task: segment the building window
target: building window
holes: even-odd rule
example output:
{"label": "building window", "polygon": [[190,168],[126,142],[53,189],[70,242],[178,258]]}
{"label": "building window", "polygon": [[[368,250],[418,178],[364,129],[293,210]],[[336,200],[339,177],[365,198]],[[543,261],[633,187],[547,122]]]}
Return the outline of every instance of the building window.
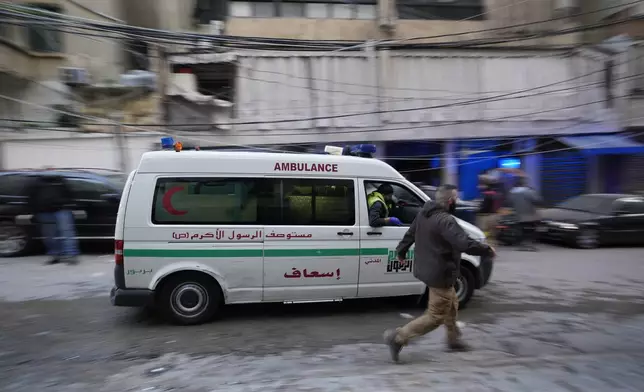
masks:
{"label": "building window", "polygon": [[195,0],[193,11],[193,18],[196,23],[201,24],[208,24],[212,21],[221,21],[225,20],[227,10],[225,1],[215,0]]}
{"label": "building window", "polygon": [[268,17],[302,18],[325,19],[360,19],[371,20],[376,17],[376,0],[359,0],[355,1],[350,4],[340,0],[334,0],[321,2],[303,1],[294,0],[286,1],[277,0],[275,1],[256,2],[234,1],[229,2],[229,13],[231,17],[253,17],[257,18]]}
{"label": "building window", "polygon": [[149,70],[150,66],[149,53],[149,46],[147,42],[140,40],[130,40],[125,44],[126,53],[125,57],[126,61],[126,70]]}
{"label": "building window", "polygon": [[188,65],[180,64],[174,64],[172,67],[172,73],[194,73],[197,84],[197,89],[200,94],[212,96],[217,99],[234,102],[235,98],[235,81],[237,73],[237,67],[235,63],[227,62],[221,62],[217,63],[189,64]]}
{"label": "building window", "polygon": [[354,7],[350,4],[331,4],[331,13],[330,17],[334,19],[353,19],[353,13]]}
{"label": "building window", "polygon": [[278,14],[282,17],[291,17],[300,18],[305,16],[305,9],[306,3],[288,2],[281,2],[281,12]]}
{"label": "building window", "polygon": [[[48,26],[37,24],[27,26],[27,32],[29,47],[33,52],[48,53],[59,53],[63,51],[62,38],[62,32],[46,27]],[[58,13],[62,13],[62,8],[55,5],[47,4],[29,4],[28,7],[35,8],[50,12]],[[53,16],[47,13],[45,16],[52,18]],[[34,13],[38,13],[35,10]]]}
{"label": "building window", "polygon": [[483,14],[485,13],[483,0],[398,0],[396,4],[398,15],[400,19],[444,20],[461,20],[465,19],[472,20],[481,20],[485,19]]}
{"label": "building window", "polygon": [[354,180],[281,179],[273,178],[256,179],[250,178],[166,178],[158,180],[155,190],[152,214],[152,223],[159,225],[185,224],[196,225],[212,225],[219,224],[242,225],[290,225],[351,226],[355,224]]}
{"label": "building window", "polygon": [[306,7],[306,17],[310,18],[323,19],[329,18],[329,8],[330,4],[318,3],[309,3],[305,5]]}

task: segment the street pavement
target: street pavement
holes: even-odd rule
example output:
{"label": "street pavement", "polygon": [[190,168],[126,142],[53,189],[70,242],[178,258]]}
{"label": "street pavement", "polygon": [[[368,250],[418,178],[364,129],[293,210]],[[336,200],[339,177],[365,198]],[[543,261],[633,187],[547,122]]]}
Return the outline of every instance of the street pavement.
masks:
{"label": "street pavement", "polygon": [[406,323],[408,315],[418,315],[423,311],[407,300],[387,299],[311,305],[249,305],[229,307],[222,319],[206,325],[186,327],[171,326],[142,310],[111,307],[107,296],[112,284],[112,255],[86,255],[79,266],[43,266],[44,256],[0,260],[0,392],[145,391],[244,391],[398,391],[551,391],[644,391],[644,249],[613,248],[588,251],[544,246],[538,254],[501,248],[490,285],[476,293],[469,307],[460,313],[465,337],[475,350],[468,353],[444,353],[444,330],[438,330],[402,350],[402,364],[392,364],[382,340],[383,330]]}

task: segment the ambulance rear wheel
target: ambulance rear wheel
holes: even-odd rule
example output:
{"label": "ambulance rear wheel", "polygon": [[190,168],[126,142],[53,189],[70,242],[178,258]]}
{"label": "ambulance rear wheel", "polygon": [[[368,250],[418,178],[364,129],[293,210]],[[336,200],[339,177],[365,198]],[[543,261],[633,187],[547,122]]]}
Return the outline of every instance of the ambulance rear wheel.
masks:
{"label": "ambulance rear wheel", "polygon": [[222,298],[221,291],[218,284],[212,277],[199,273],[180,273],[175,275],[171,275],[163,284],[160,292],[158,306],[168,320],[176,324],[183,325],[196,325],[212,320],[218,312],[221,307]]}

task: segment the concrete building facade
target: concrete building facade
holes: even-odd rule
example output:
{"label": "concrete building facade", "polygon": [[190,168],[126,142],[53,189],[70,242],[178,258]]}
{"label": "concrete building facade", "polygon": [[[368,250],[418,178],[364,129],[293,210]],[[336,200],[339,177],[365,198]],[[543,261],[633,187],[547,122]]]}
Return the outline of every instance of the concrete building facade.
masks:
{"label": "concrete building facade", "polygon": [[[123,72],[123,50],[116,41],[91,37],[45,28],[41,25],[16,20],[11,23],[0,24],[0,94],[14,99],[0,99],[0,118],[8,121],[0,122],[5,128],[18,125],[21,120],[41,121],[55,125],[63,121],[61,114],[48,109],[67,110],[75,110],[75,98],[67,86],[59,80],[59,67],[78,67],[86,69],[90,82],[99,83],[118,81],[118,75]],[[7,3],[37,8],[44,11],[43,16],[51,17],[53,12],[81,18],[105,21],[113,21],[121,15],[120,6],[116,0],[39,0],[35,1],[11,0]],[[31,106],[19,101],[30,101]]]}

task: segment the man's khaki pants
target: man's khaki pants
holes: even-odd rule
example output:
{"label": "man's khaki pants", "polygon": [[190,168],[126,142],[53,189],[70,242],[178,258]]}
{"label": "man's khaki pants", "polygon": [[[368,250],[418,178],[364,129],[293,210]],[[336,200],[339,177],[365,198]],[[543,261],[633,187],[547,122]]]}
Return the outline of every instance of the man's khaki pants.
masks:
{"label": "man's khaki pants", "polygon": [[457,343],[460,339],[461,333],[456,323],[458,310],[458,300],[454,287],[450,288],[429,288],[429,299],[428,307],[424,314],[405,325],[397,330],[396,342],[406,346],[410,340],[416,337],[424,335],[444,324],[447,330],[447,337],[448,343]]}

